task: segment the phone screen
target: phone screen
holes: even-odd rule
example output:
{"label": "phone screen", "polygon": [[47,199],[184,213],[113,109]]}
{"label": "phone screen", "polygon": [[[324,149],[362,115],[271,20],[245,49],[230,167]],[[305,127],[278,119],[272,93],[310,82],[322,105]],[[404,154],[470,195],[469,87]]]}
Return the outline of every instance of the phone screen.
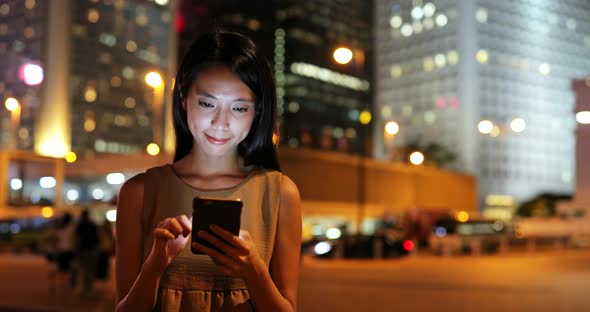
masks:
{"label": "phone screen", "polygon": [[[191,241],[198,242],[203,245],[212,248],[216,248],[196,235],[201,230],[206,230],[215,235],[210,230],[210,225],[216,225],[221,227],[237,236],[239,236],[241,212],[243,204],[240,199],[227,199],[212,197],[195,197],[193,201],[193,219]],[[195,254],[204,254],[201,252],[191,247],[191,251]]]}

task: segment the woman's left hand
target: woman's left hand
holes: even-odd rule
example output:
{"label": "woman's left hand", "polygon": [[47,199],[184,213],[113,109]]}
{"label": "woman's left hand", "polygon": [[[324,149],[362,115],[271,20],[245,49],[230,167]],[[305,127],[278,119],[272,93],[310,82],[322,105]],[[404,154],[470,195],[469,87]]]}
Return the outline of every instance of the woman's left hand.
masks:
{"label": "woman's left hand", "polygon": [[219,237],[213,235],[207,231],[200,231],[196,234],[223,252],[205,246],[196,242],[191,243],[193,247],[208,255],[223,273],[229,276],[240,278],[247,280],[254,275],[261,264],[264,266],[249,232],[244,230],[240,230],[239,237],[228,231],[218,226],[212,225],[209,229]]}

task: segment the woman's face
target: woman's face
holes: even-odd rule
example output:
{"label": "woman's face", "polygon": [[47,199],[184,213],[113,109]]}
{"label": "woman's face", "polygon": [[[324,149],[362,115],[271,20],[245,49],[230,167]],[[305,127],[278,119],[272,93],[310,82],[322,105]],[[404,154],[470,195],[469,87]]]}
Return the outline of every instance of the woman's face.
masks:
{"label": "woman's face", "polygon": [[255,115],[255,99],[251,90],[239,78],[225,66],[215,65],[204,70],[199,73],[196,80],[191,87],[187,98],[184,104],[187,115],[188,126],[198,149],[208,155],[213,156],[221,156],[236,152],[238,144],[245,139],[248,134]]}

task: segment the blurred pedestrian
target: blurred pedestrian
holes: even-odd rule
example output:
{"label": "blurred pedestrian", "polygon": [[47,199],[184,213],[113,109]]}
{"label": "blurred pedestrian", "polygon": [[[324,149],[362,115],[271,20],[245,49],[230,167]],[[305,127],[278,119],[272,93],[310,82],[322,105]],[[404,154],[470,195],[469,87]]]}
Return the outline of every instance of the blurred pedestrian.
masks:
{"label": "blurred pedestrian", "polygon": [[100,280],[108,280],[109,277],[110,259],[114,254],[115,245],[113,232],[111,222],[107,220],[99,228],[99,252],[97,269],[96,274],[96,278]]}
{"label": "blurred pedestrian", "polygon": [[83,210],[80,216],[80,219],[76,228],[77,244],[77,251],[80,268],[80,273],[82,277],[82,287],[81,294],[84,296],[88,296],[92,294],[98,261],[99,248],[99,241],[98,226],[90,219],[89,210]]}
{"label": "blurred pedestrian", "polygon": [[43,234],[42,241],[42,249],[45,256],[49,264],[48,280],[49,292],[55,292],[56,288],[56,280],[57,268],[58,244],[59,240],[58,233],[58,225],[59,219],[54,218],[49,220]]}
{"label": "blurred pedestrian", "polygon": [[69,288],[74,288],[76,284],[76,273],[74,268],[75,252],[75,225],[73,222],[71,213],[66,212],[62,217],[57,230],[57,257],[56,262],[57,266],[56,285],[58,291],[61,288],[66,288],[69,284]]}

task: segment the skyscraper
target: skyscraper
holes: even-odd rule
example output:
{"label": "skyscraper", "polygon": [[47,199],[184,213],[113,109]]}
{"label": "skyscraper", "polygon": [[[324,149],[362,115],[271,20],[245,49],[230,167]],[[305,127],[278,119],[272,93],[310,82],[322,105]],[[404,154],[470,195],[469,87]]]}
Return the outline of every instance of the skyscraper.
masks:
{"label": "skyscraper", "polygon": [[[164,135],[153,132],[152,128],[164,129],[162,116],[165,87],[157,90],[144,82],[145,75],[153,70],[165,78],[163,84],[171,84],[170,70],[175,59],[171,24],[172,16],[166,0],[151,2],[129,0],[51,1],[7,1],[0,6],[0,14],[4,15],[0,28],[0,53],[9,56],[0,58],[0,67],[8,69],[3,80],[3,100],[8,92],[23,100],[23,122],[19,131],[22,139],[19,146],[26,148],[34,148],[38,153],[51,156],[62,156],[69,151],[80,153],[106,152],[111,153],[126,153],[143,150],[147,144]],[[44,69],[45,79],[41,85],[30,88],[15,79],[16,66],[31,59],[41,64]],[[29,123],[26,112],[30,110],[32,118]],[[27,132],[33,139],[27,139]]]}
{"label": "skyscraper", "polygon": [[574,80],[572,83],[572,88],[576,96],[574,111],[576,115],[576,120],[578,124],[576,130],[576,162],[575,185],[575,192],[572,200],[567,202],[560,203],[560,207],[564,212],[585,213],[586,218],[590,218],[590,163],[587,161],[590,157],[590,74],[585,80]]}
{"label": "skyscraper", "polygon": [[[48,1],[3,1],[0,5],[0,73],[0,99],[1,103],[0,116],[1,124],[0,135],[0,147],[9,148],[32,149],[34,141],[35,118],[39,108],[42,88],[38,85],[28,86],[23,79],[23,70],[25,65],[30,64],[41,65],[44,60],[45,38],[48,29],[44,26],[48,16]],[[20,112],[17,125],[11,124],[11,113],[4,108],[5,101],[9,98],[17,100],[20,106]],[[15,125],[19,129],[12,129]]]}
{"label": "skyscraper", "polygon": [[[368,125],[372,108],[371,90],[372,72],[372,2],[355,0],[329,1],[307,0],[309,1],[282,1],[276,13],[277,25],[274,38],[274,60],[275,78],[277,82],[278,108],[282,123],[281,127],[283,143],[293,147],[304,146],[344,152],[360,152],[364,154],[366,150],[365,144],[360,144],[359,136],[370,137],[362,128],[359,118]],[[347,64],[340,64],[335,61],[333,54],[337,48],[345,48],[352,52],[351,59]]]}
{"label": "skyscraper", "polygon": [[[590,51],[590,5],[584,1],[498,1],[484,0],[408,1],[376,0],[375,16],[377,81],[376,92],[376,129],[382,128],[388,120],[396,120],[400,125],[400,131],[395,140],[397,147],[413,142],[427,143],[436,142],[456,152],[458,159],[451,167],[478,175],[481,200],[490,194],[508,195],[517,200],[527,199],[541,192],[572,193],[574,166],[574,139],[573,96],[570,86],[570,79],[585,76],[590,70],[590,61],[586,56]],[[381,158],[385,158],[382,131],[375,131],[375,153]]]}

